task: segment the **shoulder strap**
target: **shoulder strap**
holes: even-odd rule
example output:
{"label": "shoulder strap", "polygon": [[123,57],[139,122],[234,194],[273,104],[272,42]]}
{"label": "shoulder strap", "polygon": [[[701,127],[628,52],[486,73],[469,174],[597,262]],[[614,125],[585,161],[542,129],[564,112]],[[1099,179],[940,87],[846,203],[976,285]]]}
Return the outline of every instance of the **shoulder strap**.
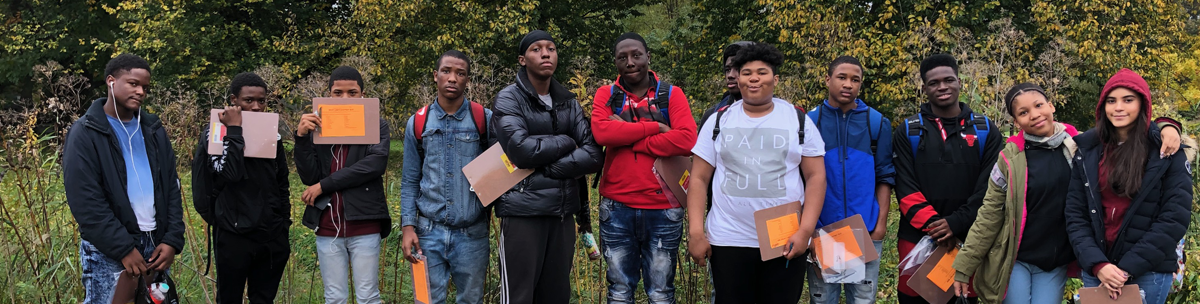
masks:
{"label": "shoulder strap", "polygon": [[481,149],[480,154],[487,149],[488,137],[486,117],[486,112],[484,108],[481,104],[474,102],[470,102],[469,110],[479,134],[479,141]]}
{"label": "shoulder strap", "polygon": [[667,126],[671,126],[669,114],[670,100],[670,96],[673,86],[669,84],[665,84],[659,80],[656,90],[656,95],[653,104],[657,107]]}
{"label": "shoulder strap", "polygon": [[414,115],[414,119],[413,130],[419,155],[423,160],[425,153],[423,143],[423,132],[427,123],[429,104],[420,108]]}
{"label": "shoulder strap", "polygon": [[805,137],[806,121],[807,116],[805,110],[799,106],[793,105],[796,111],[798,123],[799,123],[798,132],[799,144],[803,145],[805,141]]}
{"label": "shoulder strap", "polygon": [[923,117],[921,113],[917,113],[916,115],[910,116],[905,120],[907,127],[907,136],[909,140],[913,157],[915,158],[917,154],[920,138],[923,134]]}
{"label": "shoulder strap", "polygon": [[615,83],[610,86],[610,95],[609,99],[607,103],[610,108],[613,112],[613,114],[618,116],[622,113],[625,96],[624,91],[617,89],[617,84]]}
{"label": "shoulder strap", "polygon": [[989,134],[990,128],[990,121],[985,115],[978,115],[975,113],[971,113],[972,122],[979,145],[978,146],[980,159],[982,162],[986,147],[986,140]]}
{"label": "shoulder strap", "polygon": [[882,131],[882,114],[874,109],[872,108],[868,108],[868,130],[870,137],[870,151],[872,155],[875,155],[877,151],[879,138]]}
{"label": "shoulder strap", "polygon": [[717,109],[715,116],[716,115],[714,122],[714,127],[712,133],[712,140],[717,140],[720,132],[720,126],[722,117],[726,111],[730,107],[727,105]]}

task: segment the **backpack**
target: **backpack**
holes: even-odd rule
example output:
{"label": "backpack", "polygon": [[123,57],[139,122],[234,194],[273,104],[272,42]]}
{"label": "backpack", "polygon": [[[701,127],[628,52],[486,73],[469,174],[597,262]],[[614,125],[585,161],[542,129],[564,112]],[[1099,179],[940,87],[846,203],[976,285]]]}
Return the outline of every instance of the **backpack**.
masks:
{"label": "backpack", "polygon": [[[473,120],[480,137],[479,144],[482,151],[488,149],[487,145],[486,112],[481,104],[474,102],[469,102],[469,112]],[[419,109],[414,115],[414,134],[417,141],[416,144],[420,158],[423,160],[425,156],[425,149],[423,145],[423,133],[428,122],[428,114],[429,104]]]}
{"label": "backpack", "polygon": [[[877,153],[879,137],[882,130],[882,114],[873,108],[868,108],[868,130],[870,137],[870,150],[872,157]],[[818,111],[818,115],[817,116],[818,120],[816,124],[820,129],[822,116],[819,114],[819,106],[812,111]]]}
{"label": "backpack", "polygon": [[[657,108],[662,117],[661,123],[671,126],[669,115],[669,106],[670,96],[673,86],[669,84],[665,84],[666,90],[662,90],[664,83],[663,81],[657,81],[655,88],[655,97],[650,102],[651,105]],[[610,86],[610,96],[606,104],[612,109],[614,115],[619,115],[623,112],[626,96],[625,91],[621,89],[615,83]],[[603,173],[603,168],[595,174],[592,184],[592,188],[598,189],[598,185]]]}
{"label": "backpack", "polygon": [[[669,84],[665,84],[665,90],[663,90],[664,82],[658,81],[655,88],[655,97],[650,102],[651,105],[657,108],[663,119],[664,120],[660,122],[670,126],[669,109],[670,96],[673,86]],[[617,88],[617,84],[610,85],[610,96],[607,104],[612,110],[614,114],[619,116],[623,111],[626,96],[625,91]]]}
{"label": "backpack", "polygon": [[[985,116],[972,112],[970,115],[971,124],[975,132],[975,135],[978,141],[979,158],[982,160],[985,152],[986,142],[990,128],[990,120]],[[923,115],[919,113],[905,119],[907,126],[907,134],[914,159],[917,154],[919,142],[924,132],[923,121]]]}

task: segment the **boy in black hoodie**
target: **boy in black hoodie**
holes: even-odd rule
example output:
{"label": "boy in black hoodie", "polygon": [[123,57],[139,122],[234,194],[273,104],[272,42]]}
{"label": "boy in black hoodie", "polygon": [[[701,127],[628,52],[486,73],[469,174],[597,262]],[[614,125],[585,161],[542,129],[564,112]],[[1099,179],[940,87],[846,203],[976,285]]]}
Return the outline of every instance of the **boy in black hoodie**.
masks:
{"label": "boy in black hoodie", "polygon": [[[902,217],[898,235],[898,251],[901,258],[905,257],[923,236],[929,235],[942,246],[953,246],[963,240],[974,221],[986,187],[987,169],[993,166],[1003,145],[1002,135],[994,124],[981,114],[975,113],[964,103],[958,101],[961,87],[956,59],[946,53],[928,57],[920,63],[920,73],[923,83],[923,91],[928,101],[921,105],[919,114],[908,118],[895,131],[893,138],[894,165],[896,170],[896,192]],[[905,284],[899,284],[899,303],[928,303]],[[899,282],[907,282],[910,276],[900,276]]]}
{"label": "boy in black hoodie", "polygon": [[245,72],[234,76],[229,89],[229,104],[219,119],[225,129],[222,155],[209,155],[207,151],[210,130],[206,129],[200,138],[194,155],[192,172],[193,202],[196,210],[208,224],[217,229],[210,229],[216,247],[215,254],[217,262],[217,302],[222,303],[242,303],[244,289],[251,303],[272,303],[290,254],[288,227],[291,223],[290,217],[288,167],[282,140],[276,141],[276,159],[246,158],[244,152],[246,146],[242,126],[242,110],[260,112],[265,110],[268,92],[266,83],[255,73]]}
{"label": "boy in black hoodie", "polygon": [[121,54],[108,62],[104,74],[109,96],[95,100],[85,114],[74,123],[68,133],[63,153],[64,186],[68,205],[79,227],[81,239],[80,250],[83,286],[86,292],[84,303],[111,303],[117,282],[117,274],[137,276],[169,270],[175,255],[183,249],[185,228],[182,216],[179,180],[175,168],[175,153],[159,118],[140,109],[150,81],[150,67],[144,59],[132,54]]}

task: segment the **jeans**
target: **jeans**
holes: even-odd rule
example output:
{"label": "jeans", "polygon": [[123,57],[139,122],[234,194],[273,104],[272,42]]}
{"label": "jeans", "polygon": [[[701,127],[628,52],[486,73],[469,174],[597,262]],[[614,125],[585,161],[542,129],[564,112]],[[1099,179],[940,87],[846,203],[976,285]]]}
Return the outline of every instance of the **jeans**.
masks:
{"label": "jeans", "polygon": [[364,304],[374,304],[381,303],[378,285],[379,260],[380,256],[380,234],[369,234],[360,236],[346,237],[332,237],[316,236],[316,245],[318,252],[318,260],[324,285],[324,292],[327,304],[345,304],[349,298],[348,282],[349,271],[353,270],[353,278],[357,303]]}
{"label": "jeans", "polygon": [[875,240],[873,243],[877,252],[881,258],[870,262],[866,263],[866,281],[861,284],[852,284],[826,283],[811,266],[808,272],[809,291],[811,295],[811,303],[816,304],[835,304],[839,303],[843,288],[846,293],[846,304],[875,304],[878,285],[879,269],[880,260],[882,257],[882,240]]}
{"label": "jeans", "polygon": [[[1143,296],[1143,303],[1148,304],[1160,304],[1165,303],[1172,287],[1173,281],[1173,273],[1167,273],[1149,272],[1141,276],[1130,278],[1125,284],[1137,284]],[[1096,276],[1090,275],[1085,271],[1081,273],[1081,278],[1084,287],[1099,287],[1100,281]]]}
{"label": "jeans", "polygon": [[1019,261],[1015,261],[1005,297],[1002,303],[1009,304],[1058,304],[1062,302],[1067,276],[1066,266],[1061,266],[1050,271],[1045,271],[1038,267]]}
{"label": "jeans", "polygon": [[[81,277],[82,284],[85,289],[85,297],[83,303],[88,304],[111,304],[119,275],[126,269],[121,262],[108,257],[99,251],[96,247],[86,240],[81,239],[80,248],[80,255],[82,272]],[[140,253],[144,259],[149,259],[156,245],[153,239],[153,232],[142,232],[139,247]]]}
{"label": "jeans", "polygon": [[635,209],[604,197],[599,208],[602,250],[608,266],[607,276],[608,288],[607,298],[609,303],[633,303],[636,289],[640,280],[645,279],[644,286],[650,303],[675,303],[674,281],[679,245],[682,234],[682,224],[687,212],[682,208],[660,209]]}
{"label": "jeans", "polygon": [[419,243],[426,260],[431,303],[445,303],[451,277],[457,290],[456,304],[477,304],[482,302],[486,271],[488,267],[490,251],[488,233],[488,221],[484,219],[466,228],[452,228],[432,222],[425,218],[420,218],[414,228],[419,238]]}

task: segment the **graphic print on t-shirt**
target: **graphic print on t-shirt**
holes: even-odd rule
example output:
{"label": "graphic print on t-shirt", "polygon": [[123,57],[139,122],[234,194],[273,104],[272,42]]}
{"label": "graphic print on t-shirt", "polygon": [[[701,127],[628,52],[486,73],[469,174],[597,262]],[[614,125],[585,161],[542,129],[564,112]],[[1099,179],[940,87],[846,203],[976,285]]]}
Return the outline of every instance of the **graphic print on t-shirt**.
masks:
{"label": "graphic print on t-shirt", "polygon": [[768,128],[730,128],[722,132],[719,139],[720,156],[725,168],[724,176],[721,186],[724,193],[733,197],[756,198],[777,198],[786,197],[787,191],[784,177],[788,168],[785,161],[789,148],[789,133],[786,129]]}

